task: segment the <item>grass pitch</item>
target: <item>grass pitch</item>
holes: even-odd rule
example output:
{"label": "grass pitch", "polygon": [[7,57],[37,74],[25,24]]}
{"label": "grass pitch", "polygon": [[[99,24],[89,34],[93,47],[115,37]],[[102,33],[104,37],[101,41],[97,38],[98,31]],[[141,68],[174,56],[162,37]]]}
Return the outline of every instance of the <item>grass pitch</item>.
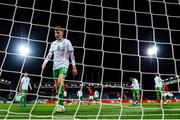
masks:
{"label": "grass pitch", "polygon": [[[53,111],[55,107],[55,105],[47,104],[35,104],[34,108],[32,104],[28,104],[27,107],[20,107],[19,104],[13,104],[10,108],[10,104],[0,104],[0,120],[4,119],[11,120],[18,119],[18,120],[22,119],[27,120],[31,119],[35,119],[52,120],[52,119],[57,120],[62,120],[83,119],[106,119],[111,120],[109,119],[119,120],[123,119],[124,120],[131,119],[129,120],[138,119],[169,119],[180,120],[180,103],[170,103],[169,102],[167,106],[156,106],[157,103],[145,103],[139,106],[133,106],[132,104],[126,103],[124,104],[105,104],[99,105],[101,104],[94,104],[86,105],[88,104],[83,104],[79,106],[76,104],[67,104],[65,105],[66,111],[63,113],[53,113]],[[8,111],[9,108],[9,113]]]}

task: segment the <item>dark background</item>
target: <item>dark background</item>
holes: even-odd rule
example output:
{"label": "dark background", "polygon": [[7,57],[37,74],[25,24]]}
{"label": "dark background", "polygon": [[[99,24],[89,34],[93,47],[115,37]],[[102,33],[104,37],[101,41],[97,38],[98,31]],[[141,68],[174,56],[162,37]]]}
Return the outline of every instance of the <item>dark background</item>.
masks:
{"label": "dark background", "polygon": [[[59,25],[65,28],[66,32],[64,37],[69,39],[72,43],[75,49],[75,56],[79,75],[74,79],[72,78],[70,66],[67,80],[73,80],[69,82],[67,83],[72,84],[84,82],[100,84],[100,86],[110,84],[122,87],[123,86],[130,85],[129,77],[134,76],[140,81],[141,87],[145,90],[154,90],[154,74],[160,73],[163,79],[171,76],[180,75],[180,55],[178,51],[180,51],[180,5],[177,0],[94,0],[34,0],[0,0],[0,77],[11,81],[12,89],[16,89],[23,72],[29,72],[32,83],[36,83],[37,89],[41,80],[43,85],[47,82],[52,83],[52,61],[49,62],[45,71],[41,71],[41,65],[48,52],[51,42],[55,40],[54,34],[52,28]],[[31,49],[30,54],[26,57],[20,55],[17,50],[20,44],[27,44]],[[156,44],[159,50],[157,56],[149,57],[146,53],[147,48]],[[179,90],[177,83],[171,85],[170,90],[176,91]],[[4,89],[1,85],[0,89]]]}

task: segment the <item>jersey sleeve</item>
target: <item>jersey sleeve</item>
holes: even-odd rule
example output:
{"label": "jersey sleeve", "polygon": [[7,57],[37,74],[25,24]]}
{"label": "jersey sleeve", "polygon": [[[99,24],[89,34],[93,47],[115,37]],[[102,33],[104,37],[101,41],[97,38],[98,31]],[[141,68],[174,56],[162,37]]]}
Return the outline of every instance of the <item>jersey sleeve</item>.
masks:
{"label": "jersey sleeve", "polygon": [[68,53],[70,54],[70,58],[71,58],[72,65],[75,65],[76,64],[75,61],[74,53],[72,52]]}
{"label": "jersey sleeve", "polygon": [[132,87],[134,87],[135,84],[133,79],[131,86]]}
{"label": "jersey sleeve", "polygon": [[70,41],[68,39],[67,44],[67,48],[68,54],[69,54],[71,59],[72,65],[73,65],[77,64],[75,63],[74,50],[74,49]]}
{"label": "jersey sleeve", "polygon": [[21,78],[21,84],[24,80],[24,77]]}
{"label": "jersey sleeve", "polygon": [[74,50],[74,49],[70,41],[68,41],[67,44],[67,48],[68,52],[73,52]]}
{"label": "jersey sleeve", "polygon": [[50,47],[49,52],[53,53],[53,45],[54,47],[53,42]]}
{"label": "jersey sleeve", "polygon": [[53,53],[53,44],[51,44],[51,46],[49,50],[49,52],[44,61],[45,65],[51,58]]}

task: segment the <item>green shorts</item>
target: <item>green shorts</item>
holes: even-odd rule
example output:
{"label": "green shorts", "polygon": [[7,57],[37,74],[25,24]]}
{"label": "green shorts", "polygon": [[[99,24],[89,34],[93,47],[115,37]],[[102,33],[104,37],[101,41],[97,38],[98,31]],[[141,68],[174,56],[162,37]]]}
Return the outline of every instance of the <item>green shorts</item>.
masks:
{"label": "green shorts", "polygon": [[133,94],[140,94],[140,90],[138,89],[133,89]]}
{"label": "green shorts", "polygon": [[156,91],[163,93],[164,93],[164,87],[158,87],[157,86]]}
{"label": "green shorts", "polygon": [[22,88],[22,92],[21,90],[22,94],[26,94],[27,92],[27,90],[23,89]]}
{"label": "green shorts", "polygon": [[62,74],[66,76],[64,77],[67,77],[68,69],[67,67],[62,67],[56,70],[53,70],[53,78],[58,78],[60,74],[61,75]]}

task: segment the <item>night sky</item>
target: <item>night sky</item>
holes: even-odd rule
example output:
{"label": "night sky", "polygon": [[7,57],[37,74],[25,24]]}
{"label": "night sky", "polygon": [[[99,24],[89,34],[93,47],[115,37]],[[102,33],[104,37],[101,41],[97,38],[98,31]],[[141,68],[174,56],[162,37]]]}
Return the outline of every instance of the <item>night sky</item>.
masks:
{"label": "night sky", "polygon": [[[47,55],[51,42],[55,40],[54,33],[52,27],[59,26],[59,25],[65,28],[65,35],[64,37],[69,39],[74,47],[75,51],[75,56],[79,75],[73,80],[70,67],[67,80],[80,81],[91,83],[101,83],[105,85],[108,83],[116,83],[120,85],[127,83],[129,84],[129,77],[133,76],[138,78],[142,84],[141,88],[149,90],[154,89],[154,73],[160,73],[164,79],[171,76],[180,75],[180,11],[180,5],[177,0],[149,0],[126,0],[53,0],[52,4],[50,0],[24,0],[1,0],[0,4],[0,77],[11,81],[14,86],[13,89],[15,89],[22,74],[25,71],[29,73],[32,80],[37,83],[42,79],[43,82],[50,81],[47,77],[52,77],[52,61],[48,62],[46,70],[42,72],[41,67],[45,57]],[[21,44],[27,44],[31,49],[29,56],[25,57],[21,56],[18,52],[18,46]],[[149,57],[146,52],[147,48],[156,44],[158,47],[158,52],[157,57]],[[176,83],[170,89],[175,91],[179,89]]]}

